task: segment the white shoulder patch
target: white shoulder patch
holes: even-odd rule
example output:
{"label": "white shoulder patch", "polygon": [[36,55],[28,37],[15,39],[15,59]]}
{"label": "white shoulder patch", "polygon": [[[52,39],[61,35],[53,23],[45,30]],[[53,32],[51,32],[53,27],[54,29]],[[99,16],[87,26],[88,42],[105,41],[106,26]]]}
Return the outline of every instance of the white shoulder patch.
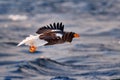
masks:
{"label": "white shoulder patch", "polygon": [[56,33],[56,36],[60,37],[61,39],[63,35],[59,33]]}
{"label": "white shoulder patch", "polygon": [[51,32],[59,31],[61,30],[55,29],[50,31],[53,31]]}

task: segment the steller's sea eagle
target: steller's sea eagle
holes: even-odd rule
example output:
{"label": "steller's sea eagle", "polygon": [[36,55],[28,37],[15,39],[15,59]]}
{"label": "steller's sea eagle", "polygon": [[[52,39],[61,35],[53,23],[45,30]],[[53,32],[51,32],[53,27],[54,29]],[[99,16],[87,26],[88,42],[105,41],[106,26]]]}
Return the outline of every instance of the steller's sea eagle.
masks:
{"label": "steller's sea eagle", "polygon": [[24,44],[29,46],[29,51],[32,53],[36,51],[37,47],[41,46],[45,46],[50,45],[59,44],[67,42],[72,42],[73,38],[77,38],[80,37],[79,34],[78,34],[74,32],[68,32],[64,31],[64,25],[61,23],[63,22],[59,23],[55,23],[45,26],[44,26],[40,28],[36,31],[37,35],[33,36],[35,35],[29,35],[31,36],[27,37],[16,46],[19,46]]}

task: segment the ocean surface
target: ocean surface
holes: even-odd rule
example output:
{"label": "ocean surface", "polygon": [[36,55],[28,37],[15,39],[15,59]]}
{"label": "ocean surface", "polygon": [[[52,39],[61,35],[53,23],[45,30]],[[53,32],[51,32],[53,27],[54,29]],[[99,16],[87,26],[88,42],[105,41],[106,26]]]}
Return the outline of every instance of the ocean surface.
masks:
{"label": "ocean surface", "polygon": [[[0,0],[0,80],[120,80],[120,4],[120,0]],[[17,47],[18,43],[31,34],[34,35],[38,28],[48,25],[55,22],[62,22],[65,27],[65,31],[72,31],[80,34],[80,38],[72,40],[72,43],[68,43],[49,46],[45,46],[39,47],[35,53],[29,53],[28,46],[24,46]]]}

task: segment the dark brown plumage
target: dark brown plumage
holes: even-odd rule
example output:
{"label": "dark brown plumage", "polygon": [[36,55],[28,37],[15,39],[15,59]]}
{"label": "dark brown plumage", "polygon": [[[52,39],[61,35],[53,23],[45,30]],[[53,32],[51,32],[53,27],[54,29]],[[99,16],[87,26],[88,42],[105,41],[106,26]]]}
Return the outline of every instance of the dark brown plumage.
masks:
{"label": "dark brown plumage", "polygon": [[77,34],[73,32],[65,32],[64,29],[64,25],[61,23],[55,23],[39,28],[36,33],[41,35],[39,37],[39,38],[48,42],[48,43],[44,45],[49,45],[58,44],[66,42],[72,42],[72,39],[80,36],[78,35],[80,34]]}

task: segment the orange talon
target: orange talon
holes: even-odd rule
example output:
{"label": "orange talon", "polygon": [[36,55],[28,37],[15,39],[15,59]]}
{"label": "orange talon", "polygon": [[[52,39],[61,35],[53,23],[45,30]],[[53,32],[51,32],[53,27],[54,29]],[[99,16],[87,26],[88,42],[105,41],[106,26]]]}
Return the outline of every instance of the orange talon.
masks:
{"label": "orange talon", "polygon": [[30,46],[29,48],[29,52],[34,53],[36,51],[37,47],[33,46]]}

